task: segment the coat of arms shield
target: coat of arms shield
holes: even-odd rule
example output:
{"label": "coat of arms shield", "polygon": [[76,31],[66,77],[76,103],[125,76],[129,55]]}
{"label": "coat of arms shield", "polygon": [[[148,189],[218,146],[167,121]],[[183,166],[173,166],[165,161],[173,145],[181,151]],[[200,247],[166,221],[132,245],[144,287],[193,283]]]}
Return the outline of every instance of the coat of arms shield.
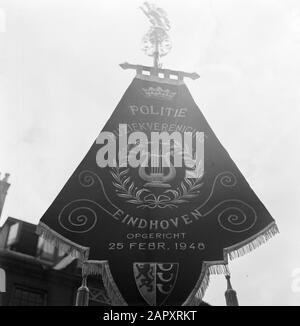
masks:
{"label": "coat of arms shield", "polygon": [[177,279],[178,269],[178,263],[159,263],[155,262],[151,263],[147,262],[138,262],[133,264],[133,268],[136,284],[140,293],[146,302],[151,306],[159,306],[163,304],[171,293],[173,289]]}

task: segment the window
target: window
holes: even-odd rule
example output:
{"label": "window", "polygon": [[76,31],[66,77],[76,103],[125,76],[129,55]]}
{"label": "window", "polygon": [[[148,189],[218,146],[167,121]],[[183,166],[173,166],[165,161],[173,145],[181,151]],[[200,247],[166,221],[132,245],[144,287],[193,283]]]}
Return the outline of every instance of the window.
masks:
{"label": "window", "polygon": [[10,300],[10,306],[42,306],[46,305],[46,293],[47,292],[36,289],[28,288],[22,286],[16,285]]}
{"label": "window", "polygon": [[10,226],[10,227],[7,239],[7,247],[9,247],[16,243],[18,236],[19,227],[19,223],[15,223]]}

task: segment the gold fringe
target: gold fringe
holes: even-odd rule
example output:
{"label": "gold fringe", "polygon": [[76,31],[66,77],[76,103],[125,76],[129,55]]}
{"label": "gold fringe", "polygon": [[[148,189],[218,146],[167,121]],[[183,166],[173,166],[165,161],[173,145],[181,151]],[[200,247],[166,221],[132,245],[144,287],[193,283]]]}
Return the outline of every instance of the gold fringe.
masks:
{"label": "gold fringe", "polygon": [[208,262],[204,262],[201,274],[198,280],[197,284],[192,292],[183,305],[186,306],[198,306],[201,302],[204,295],[209,284],[211,274],[221,274],[230,275],[228,267],[228,255],[231,260],[237,258],[249,253],[263,244],[280,232],[275,222],[273,222],[260,232],[252,237],[236,245],[224,249],[224,261]]}
{"label": "gold fringe", "polygon": [[106,264],[105,264],[102,276],[103,283],[104,285],[108,295],[111,301],[113,306],[127,306],[127,303],[122,296],[116,284],[113,279],[112,275],[110,271],[108,263]]}
{"label": "gold fringe", "polygon": [[56,232],[54,231],[46,225],[44,223],[40,222],[37,226],[36,231],[37,234],[60,250],[61,250],[75,258],[80,260],[83,261],[87,259],[89,254],[89,248],[87,247],[80,246],[77,244],[65,238]]}
{"label": "gold fringe", "polygon": [[279,229],[274,221],[273,223],[263,230],[257,235],[239,244],[232,247],[226,248],[226,252],[231,260],[245,255],[251,252],[265,243],[277,234],[279,233]]}
{"label": "gold fringe", "polygon": [[204,275],[201,284],[194,297],[189,304],[189,305],[198,306],[201,302],[207,289],[209,285],[210,279],[210,275],[214,274],[218,275],[222,274],[229,275],[229,270],[227,265],[223,264],[217,264],[211,265],[208,263],[204,263]]}
{"label": "gold fringe", "polygon": [[218,275],[222,274],[227,275],[231,274],[229,272],[228,265],[222,264],[218,264],[216,265],[211,265],[208,267],[209,273],[209,275],[213,274]]}
{"label": "gold fringe", "polygon": [[89,260],[84,262],[82,266],[82,270],[83,276],[94,275],[101,275],[102,277],[103,284],[106,290],[108,296],[113,306],[127,306],[126,302],[122,296],[111,274],[108,261],[103,261]]}
{"label": "gold fringe", "polygon": [[206,269],[200,286],[196,293],[196,294],[193,299],[191,305],[195,305],[195,304],[199,305],[199,304],[202,300],[207,289],[209,285],[210,279],[210,274],[209,269]]}
{"label": "gold fringe", "polygon": [[108,261],[87,260],[89,255],[89,248],[81,246],[65,238],[58,233],[54,231],[41,221],[37,226],[36,233],[59,249],[79,260],[80,265],[81,263],[83,277],[90,275],[101,275],[103,282],[104,286],[111,301],[112,305],[121,306],[126,306],[127,304],[119,291],[110,271]]}
{"label": "gold fringe", "polygon": [[103,261],[87,260],[82,265],[82,274],[83,276],[96,275],[103,275],[104,266],[107,261]]}
{"label": "gold fringe", "polygon": [[[80,246],[75,243],[70,241],[51,229],[46,225],[44,223],[40,222],[36,229],[36,233],[60,249],[83,262],[82,267],[82,272],[84,276],[93,275],[101,275],[105,289],[113,305],[120,306],[127,306],[126,302],[122,296],[110,272],[108,261],[100,261],[88,260],[89,248]],[[196,286],[188,298],[183,305],[192,306],[196,306],[200,304],[208,286],[211,274],[222,274],[229,275],[228,264],[228,255],[231,260],[237,258],[249,253],[263,244],[280,232],[275,222],[273,222],[258,234],[236,245],[224,249],[224,260],[217,262],[204,262],[202,271]]]}

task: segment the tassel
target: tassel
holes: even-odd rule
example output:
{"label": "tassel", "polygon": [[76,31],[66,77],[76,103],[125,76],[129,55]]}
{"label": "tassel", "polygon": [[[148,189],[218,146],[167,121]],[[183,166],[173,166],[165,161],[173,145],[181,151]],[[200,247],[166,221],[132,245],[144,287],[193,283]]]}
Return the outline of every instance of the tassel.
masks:
{"label": "tassel", "polygon": [[235,290],[233,290],[230,280],[230,275],[226,275],[225,277],[227,281],[227,289],[225,293],[226,305],[229,306],[239,306],[237,296],[237,294]]}
{"label": "tassel", "polygon": [[232,289],[230,281],[230,274],[228,268],[228,255],[231,260],[249,253],[261,245],[265,243],[269,240],[279,232],[278,228],[274,221],[258,233],[242,242],[230,247],[224,249],[224,257],[223,261],[218,261],[213,265],[207,264],[209,263],[204,263],[203,270],[195,287],[195,288],[187,299],[183,304],[185,306],[194,306],[199,305],[209,284],[209,278],[211,274],[223,274],[228,275],[227,280],[228,288],[225,295],[227,306],[238,306],[238,301],[236,292]]}
{"label": "tassel", "polygon": [[81,287],[79,287],[77,291],[76,302],[76,306],[88,306],[89,304],[89,290],[87,286],[87,276],[83,276],[82,280],[82,284]]}
{"label": "tassel", "polygon": [[89,275],[101,275],[104,287],[109,298],[111,302],[111,305],[116,306],[127,306],[126,302],[122,296],[116,284],[110,271],[109,265],[108,261],[87,260],[82,263],[82,273],[83,277],[87,277]]}
{"label": "tassel", "polygon": [[105,264],[107,264],[107,261],[103,261],[87,260],[82,265],[82,272],[84,276],[93,275],[102,275]]}
{"label": "tassel", "polygon": [[275,222],[273,222],[258,234],[242,243],[237,245],[233,247],[227,248],[227,252],[231,260],[242,256],[251,252],[260,246],[265,243],[277,234],[279,233],[278,227],[277,226]]}

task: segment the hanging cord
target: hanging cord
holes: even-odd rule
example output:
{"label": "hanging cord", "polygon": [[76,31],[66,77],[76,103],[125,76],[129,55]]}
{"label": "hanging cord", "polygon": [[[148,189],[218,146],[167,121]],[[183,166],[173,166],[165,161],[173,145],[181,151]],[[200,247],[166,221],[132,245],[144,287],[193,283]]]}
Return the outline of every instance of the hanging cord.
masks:
{"label": "hanging cord", "polygon": [[80,287],[79,287],[77,291],[76,302],[76,306],[88,306],[89,304],[89,290],[87,286],[87,276],[82,267],[82,283]]}

